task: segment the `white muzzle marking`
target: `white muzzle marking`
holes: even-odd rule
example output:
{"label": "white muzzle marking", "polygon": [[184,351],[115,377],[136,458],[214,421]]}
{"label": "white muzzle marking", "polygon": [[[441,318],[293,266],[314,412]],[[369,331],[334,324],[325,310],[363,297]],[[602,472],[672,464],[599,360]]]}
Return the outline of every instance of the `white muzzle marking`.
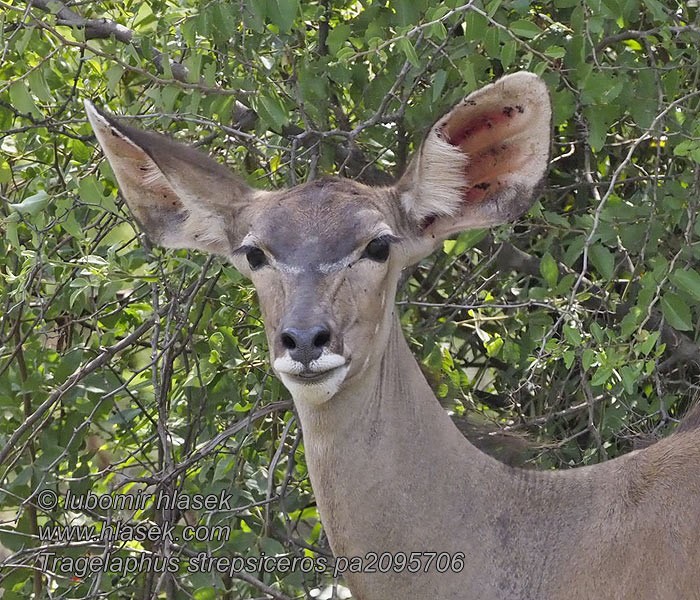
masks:
{"label": "white muzzle marking", "polygon": [[343,356],[324,350],[320,357],[310,362],[307,369],[301,362],[294,360],[287,354],[275,360],[273,366],[285,386],[290,392],[295,401],[312,404],[322,404],[334,396],[345,378],[348,370],[348,365],[346,360]]}

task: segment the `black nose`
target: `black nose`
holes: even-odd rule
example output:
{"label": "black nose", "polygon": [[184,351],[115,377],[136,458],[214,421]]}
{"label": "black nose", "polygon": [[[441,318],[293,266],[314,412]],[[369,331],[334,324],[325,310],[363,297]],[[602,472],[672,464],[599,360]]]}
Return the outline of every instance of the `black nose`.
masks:
{"label": "black nose", "polygon": [[308,366],[311,361],[316,359],[321,355],[323,348],[331,341],[331,333],[328,327],[324,326],[316,326],[304,329],[289,327],[284,329],[281,334],[281,342],[284,348],[288,349],[291,358]]}

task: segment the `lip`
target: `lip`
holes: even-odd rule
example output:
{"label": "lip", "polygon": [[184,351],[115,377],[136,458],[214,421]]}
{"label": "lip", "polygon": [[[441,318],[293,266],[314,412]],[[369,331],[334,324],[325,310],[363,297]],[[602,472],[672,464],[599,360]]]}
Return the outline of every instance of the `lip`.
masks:
{"label": "lip", "polygon": [[345,365],[343,365],[320,372],[308,371],[304,371],[295,374],[287,373],[284,375],[295,381],[306,385],[321,383],[330,377]]}

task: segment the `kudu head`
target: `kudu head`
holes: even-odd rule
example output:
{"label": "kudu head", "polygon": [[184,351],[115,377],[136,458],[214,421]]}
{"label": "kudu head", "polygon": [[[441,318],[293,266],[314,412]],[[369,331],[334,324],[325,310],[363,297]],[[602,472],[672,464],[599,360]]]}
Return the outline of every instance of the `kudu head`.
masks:
{"label": "kudu head", "polygon": [[396,286],[401,270],[433,251],[447,237],[462,230],[498,225],[516,218],[528,208],[547,169],[550,146],[551,109],[547,88],[537,76],[523,72],[507,76],[469,95],[431,128],[410,167],[393,187],[372,188],[348,179],[330,177],[274,192],[251,189],[232,175],[224,166],[197,151],[161,135],[130,128],[86,102],[87,115],[135,218],[154,242],[167,247],[200,249],[222,255],[253,281],[259,297],[274,369],[297,403],[318,404],[326,402],[380,361],[387,340]]}

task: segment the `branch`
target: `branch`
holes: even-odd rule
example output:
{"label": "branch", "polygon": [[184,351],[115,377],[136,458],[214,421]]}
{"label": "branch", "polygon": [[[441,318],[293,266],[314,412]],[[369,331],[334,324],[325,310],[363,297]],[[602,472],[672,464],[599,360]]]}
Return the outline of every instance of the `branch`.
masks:
{"label": "branch", "polygon": [[[662,314],[655,310],[651,314],[649,321],[650,329],[655,330],[660,328],[662,342],[666,344],[670,357],[660,365],[660,371],[665,372],[678,362],[686,363],[693,362],[700,367],[700,348],[694,340],[685,334],[675,330],[664,321],[662,325]],[[500,269],[510,269],[533,276],[539,276],[539,259],[519,249],[508,242],[503,242],[499,249],[491,234],[476,246],[489,257],[497,252],[495,261]],[[623,303],[616,307],[614,314],[615,320],[622,320],[633,306],[629,303]],[[599,306],[594,296],[582,302],[584,306],[597,310]],[[593,295],[606,295],[603,290],[591,282],[587,282]],[[567,273],[575,272],[562,264],[559,265],[560,270]]]}
{"label": "branch", "polygon": [[85,377],[104,365],[118,352],[128,347],[153,327],[161,315],[155,313],[150,319],[146,321],[129,335],[113,345],[103,349],[97,357],[78,368],[19,426],[0,450],[0,465],[7,457],[15,448],[22,436],[73,387]]}
{"label": "branch", "polygon": [[[641,40],[659,33],[663,28],[658,27],[647,30],[629,30],[603,38],[596,46],[596,52],[601,50],[610,45],[627,40]],[[700,27],[693,25],[686,26],[664,27],[663,31],[669,31],[677,35],[686,32],[700,33]]]}
{"label": "branch", "polygon": [[167,473],[166,479],[172,479],[188,469],[192,465],[214,450],[218,446],[237,433],[251,426],[253,422],[262,417],[278,411],[287,411],[292,409],[293,405],[291,401],[287,400],[273,403],[251,413],[245,418],[229,427],[205,443],[190,456],[185,460],[174,466],[171,472]]}
{"label": "branch", "polygon": [[[255,587],[275,600],[293,600],[291,598],[280,591],[268,585],[262,581],[243,571],[236,571],[231,576],[247,583]],[[169,547],[179,553],[191,558],[197,556],[197,553],[190,549],[182,545],[175,543],[169,543]]]}
{"label": "branch", "polygon": [[[31,0],[31,6],[56,15],[58,25],[76,27],[84,29],[85,39],[107,39],[113,36],[119,42],[133,45],[141,57],[146,58],[140,45],[135,38],[135,32],[131,29],[108,19],[86,19],[58,0]],[[176,84],[189,89],[196,89],[202,92],[229,95],[247,95],[251,92],[239,90],[230,90],[219,87],[211,87],[201,83],[192,83],[188,82],[189,72],[186,66],[171,60],[169,64],[174,80],[158,80],[159,84]],[[154,48],[152,50],[153,56],[152,60],[159,73],[163,73],[162,61],[164,56],[162,52]],[[243,115],[251,109],[236,100],[235,112]],[[140,72],[139,70],[127,65],[126,68]]]}
{"label": "branch", "polygon": [[[141,57],[146,58],[136,38],[135,31],[108,19],[86,19],[58,0],[30,0],[31,6],[56,15],[58,24],[82,28],[85,33],[85,39],[107,39],[113,36],[116,41],[133,45]],[[347,148],[335,143],[336,162],[345,163],[349,175],[357,180],[370,185],[387,185],[393,182],[392,176],[376,166],[356,147]],[[203,83],[189,83],[189,71],[186,66],[170,60],[169,64],[174,80],[168,80],[156,77],[146,71],[118,62],[125,68],[139,73],[150,78],[159,85],[175,84],[188,89],[196,89],[205,93],[241,96],[249,96],[252,92],[207,86]],[[259,119],[257,112],[236,98],[232,118],[232,122],[237,130],[244,132],[254,130]],[[300,145],[305,146],[318,142],[318,136],[310,135],[303,129],[293,124],[282,127],[281,135],[288,139],[301,135]],[[162,63],[164,54],[152,47],[153,56],[152,61],[159,73],[163,73]],[[72,43],[78,46],[96,50],[79,43]]]}
{"label": "branch", "polygon": [[[134,34],[133,30],[117,23],[106,19],[86,19],[66,6],[62,3],[55,0],[34,0],[30,3],[35,7],[47,12],[55,14],[57,18],[57,24],[62,25],[81,27],[85,29],[85,39],[105,39],[113,36],[119,41],[123,43],[128,44],[132,42]],[[52,6],[54,7],[59,6],[58,11],[52,10]]]}

